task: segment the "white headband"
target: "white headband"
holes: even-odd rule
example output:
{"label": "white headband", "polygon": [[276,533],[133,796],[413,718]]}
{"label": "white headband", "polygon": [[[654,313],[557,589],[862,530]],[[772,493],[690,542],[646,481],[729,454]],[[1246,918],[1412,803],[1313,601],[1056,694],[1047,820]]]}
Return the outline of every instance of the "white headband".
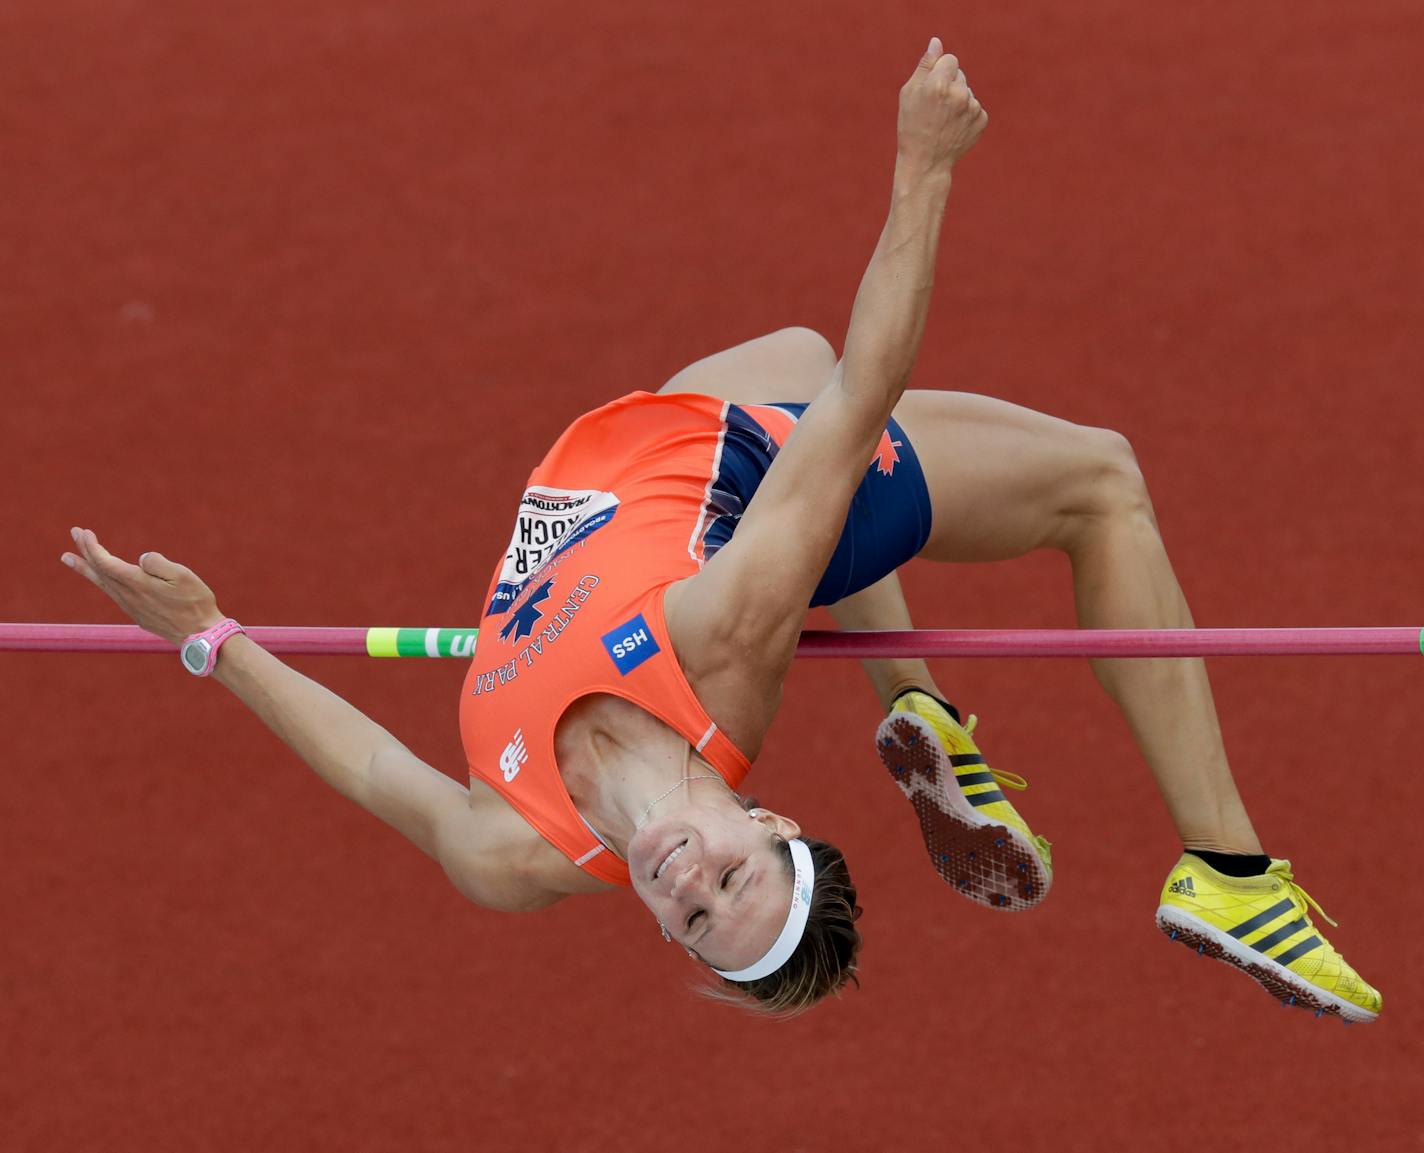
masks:
{"label": "white headband", "polygon": [[725,979],[741,982],[754,981],[777,971],[789,960],[801,940],[808,917],[814,886],[814,871],[809,848],[800,838],[788,841],[795,872],[792,896],[787,918],[779,936],[765,955],[747,967],[736,971],[712,970]]}

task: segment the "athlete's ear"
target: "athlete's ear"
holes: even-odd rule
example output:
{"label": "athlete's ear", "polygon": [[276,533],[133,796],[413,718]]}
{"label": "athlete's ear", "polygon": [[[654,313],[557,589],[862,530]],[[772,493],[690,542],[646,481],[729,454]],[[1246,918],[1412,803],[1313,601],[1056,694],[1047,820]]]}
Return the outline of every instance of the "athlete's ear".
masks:
{"label": "athlete's ear", "polygon": [[800,826],[795,820],[763,808],[757,808],[749,811],[749,815],[770,832],[788,841],[799,837],[801,833]]}

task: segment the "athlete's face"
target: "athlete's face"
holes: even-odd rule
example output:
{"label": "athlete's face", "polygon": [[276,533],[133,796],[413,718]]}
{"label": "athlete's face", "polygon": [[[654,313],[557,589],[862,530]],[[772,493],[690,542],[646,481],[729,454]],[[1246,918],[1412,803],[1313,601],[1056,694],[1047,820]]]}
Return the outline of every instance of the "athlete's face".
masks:
{"label": "athlete's face", "polygon": [[789,840],[801,832],[796,822],[763,809],[743,810],[724,794],[706,803],[685,805],[640,829],[628,845],[628,860],[634,889],[674,939],[717,969],[733,970],[745,967],[764,955],[779,935],[790,907],[793,874],[778,838]]}

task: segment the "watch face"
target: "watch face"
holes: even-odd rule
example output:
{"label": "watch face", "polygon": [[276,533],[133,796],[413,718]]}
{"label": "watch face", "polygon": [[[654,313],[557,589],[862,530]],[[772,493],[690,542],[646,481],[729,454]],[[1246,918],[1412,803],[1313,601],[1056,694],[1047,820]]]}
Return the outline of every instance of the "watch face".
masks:
{"label": "watch face", "polygon": [[181,655],[184,663],[192,672],[201,673],[206,666],[209,647],[208,642],[199,639],[184,646]]}

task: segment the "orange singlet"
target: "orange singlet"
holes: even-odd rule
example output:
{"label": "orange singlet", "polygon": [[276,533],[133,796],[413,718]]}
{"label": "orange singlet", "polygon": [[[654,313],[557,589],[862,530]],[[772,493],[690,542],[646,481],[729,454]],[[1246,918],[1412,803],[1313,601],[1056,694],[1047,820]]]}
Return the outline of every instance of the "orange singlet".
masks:
{"label": "orange singlet", "polygon": [[[566,430],[528,480],[508,551],[493,578],[460,708],[461,733],[471,774],[491,784],[541,835],[591,875],[610,883],[629,884],[627,865],[609,852],[572,804],[554,759],[554,732],[559,719],[576,698],[593,693],[610,693],[634,703],[678,732],[736,789],[751,765],[708,717],[682,673],[662,616],[665,587],[694,573],[729,540],[772,461],[807,406],[803,403],[735,405],[707,395],[634,393],[585,415]],[[930,534],[931,508],[923,471],[903,429],[891,419],[853,500],[842,536],[810,604],[831,604],[877,581],[919,552]]]}
{"label": "orange singlet", "polygon": [[591,693],[611,693],[639,706],[677,731],[736,789],[751,766],[703,710],[682,672],[667,633],[662,604],[665,587],[700,570],[712,513],[711,504],[729,405],[720,399],[690,394],[656,395],[637,391],[581,417],[565,431],[527,481],[509,548],[491,582],[474,655],[464,684],[460,715],[461,735],[471,775],[490,783],[541,835],[591,875],[610,883],[629,885],[627,865],[608,850],[574,807],[554,760],[556,722],[577,698]]}

